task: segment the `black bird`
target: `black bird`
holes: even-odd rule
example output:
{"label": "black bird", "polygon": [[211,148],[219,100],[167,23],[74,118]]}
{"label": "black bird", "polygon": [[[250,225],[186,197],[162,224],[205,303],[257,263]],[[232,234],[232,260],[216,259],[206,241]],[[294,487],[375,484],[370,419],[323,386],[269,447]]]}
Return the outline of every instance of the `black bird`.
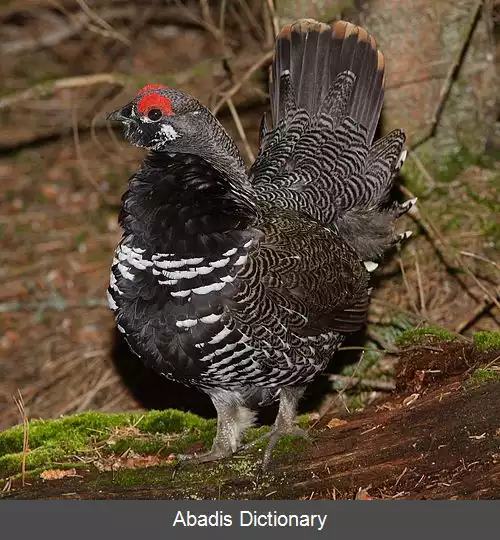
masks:
{"label": "black bird", "polygon": [[113,259],[108,296],[117,324],[132,349],[146,365],[169,378],[199,388],[210,396],[218,413],[217,432],[211,451],[197,458],[204,461],[228,457],[240,447],[244,431],[254,422],[254,409],[279,399],[279,410],[263,460],[268,464],[273,447],[283,434],[304,434],[295,423],[298,402],[309,382],[323,370],[346,335],[364,326],[369,300],[369,272],[377,265],[371,261],[409,234],[394,234],[394,221],[413,206],[414,200],[400,204],[387,202],[393,181],[405,158],[404,133],[399,129],[372,143],[384,96],[384,58],[365,29],[343,21],[328,25],[304,18],[284,27],[278,36],[270,75],[271,127],[263,118],[259,155],[248,171],[233,141],[208,109],[188,94],[157,84],[145,86],[130,103],[108,117],[124,123],[127,141],[150,150],[138,172],[132,176],[123,199],[119,221],[125,232]]}

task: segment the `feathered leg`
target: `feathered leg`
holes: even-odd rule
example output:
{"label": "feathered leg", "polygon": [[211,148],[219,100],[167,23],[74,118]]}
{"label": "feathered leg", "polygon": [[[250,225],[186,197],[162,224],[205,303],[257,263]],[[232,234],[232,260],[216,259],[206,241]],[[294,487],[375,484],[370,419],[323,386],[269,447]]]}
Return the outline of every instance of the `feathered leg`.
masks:
{"label": "feathered leg", "polygon": [[213,461],[229,457],[240,447],[241,438],[246,430],[253,424],[255,417],[255,413],[243,405],[238,395],[225,391],[220,391],[209,394],[217,412],[217,431],[212,446],[211,450],[203,454],[183,455],[178,455],[177,458],[183,460],[193,460],[199,462],[204,462]]}
{"label": "feathered leg", "polygon": [[262,465],[263,470],[267,469],[272,456],[272,451],[282,436],[287,435],[291,435],[299,437],[308,438],[307,432],[298,426],[296,422],[298,403],[304,392],[305,387],[282,387],[280,393],[279,410],[274,424],[270,431],[249,444],[245,445],[242,449],[248,449],[254,446],[261,441],[268,439],[268,443],[265,450]]}

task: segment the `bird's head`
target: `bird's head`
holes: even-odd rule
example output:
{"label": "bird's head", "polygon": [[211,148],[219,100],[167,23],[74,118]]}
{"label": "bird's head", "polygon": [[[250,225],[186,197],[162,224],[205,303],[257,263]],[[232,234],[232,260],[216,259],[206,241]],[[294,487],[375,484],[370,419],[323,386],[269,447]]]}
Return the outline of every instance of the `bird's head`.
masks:
{"label": "bird's head", "polygon": [[193,145],[197,146],[204,137],[204,133],[207,129],[207,116],[211,116],[207,109],[200,104],[196,99],[184,93],[159,84],[150,84],[141,89],[130,103],[108,115],[107,120],[122,122],[126,139],[134,145],[157,151],[177,151],[180,147],[187,148]]}

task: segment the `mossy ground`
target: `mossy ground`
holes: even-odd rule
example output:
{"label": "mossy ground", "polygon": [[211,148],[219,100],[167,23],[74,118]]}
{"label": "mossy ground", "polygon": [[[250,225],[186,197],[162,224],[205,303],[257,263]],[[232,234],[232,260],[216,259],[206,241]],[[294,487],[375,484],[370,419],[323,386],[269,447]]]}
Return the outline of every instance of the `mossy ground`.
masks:
{"label": "mossy ground", "polygon": [[[92,458],[97,448],[102,455],[121,454],[128,450],[140,453],[168,455],[173,453],[186,451],[190,447],[199,442],[208,447],[215,433],[215,421],[203,419],[195,415],[174,410],[168,410],[160,412],[108,414],[97,412],[88,412],[55,420],[34,420],[29,423],[29,451],[26,456],[26,470],[43,468],[60,467],[61,463],[76,462],[78,457]],[[20,474],[23,443],[23,426],[17,426],[0,434],[0,478]],[[132,427],[135,435],[129,435]]]}
{"label": "mossy ground", "polygon": [[[107,457],[124,455],[131,451],[138,455],[154,455],[164,458],[165,465],[170,454],[209,449],[215,433],[215,421],[201,418],[193,414],[174,410],[167,410],[159,412],[108,414],[97,412],[89,412],[54,420],[34,420],[29,423],[29,450],[26,455],[26,469],[29,473],[38,475],[42,470],[83,466],[87,467],[94,462]],[[0,433],[0,479],[19,475],[21,471],[23,442],[23,426],[17,426]],[[276,457],[303,450],[307,442],[296,437],[283,437],[276,448]],[[222,467],[233,472],[237,469],[241,474],[253,472],[256,467],[255,460],[250,456],[238,456]],[[113,476],[113,481],[129,482],[138,475],[121,470]],[[269,427],[249,429],[246,439],[249,443],[263,435]],[[299,419],[299,425],[307,428],[308,418],[302,415]],[[259,452],[266,444],[265,440],[255,446],[255,452]],[[146,470],[143,475],[149,474]]]}
{"label": "mossy ground", "polygon": [[[413,344],[417,344],[428,339],[437,339],[443,341],[452,341],[464,338],[445,328],[433,327],[421,327],[417,328],[410,328],[401,333],[396,340],[397,344],[402,347],[408,346]],[[472,334],[472,341],[475,348],[479,351],[484,352],[500,350],[500,332],[479,331]]]}
{"label": "mossy ground", "polygon": [[467,381],[467,386],[475,387],[486,383],[493,382],[500,382],[500,369],[479,368],[475,370],[471,375]]}
{"label": "mossy ground", "polygon": [[445,341],[450,341],[456,339],[457,335],[447,329],[436,327],[421,327],[419,328],[410,328],[402,333],[397,340],[397,344],[401,346],[406,346],[418,343],[430,337]]}
{"label": "mossy ground", "polygon": [[479,350],[483,351],[496,350],[500,350],[500,332],[491,332],[481,331],[475,333],[473,337],[475,347]]}

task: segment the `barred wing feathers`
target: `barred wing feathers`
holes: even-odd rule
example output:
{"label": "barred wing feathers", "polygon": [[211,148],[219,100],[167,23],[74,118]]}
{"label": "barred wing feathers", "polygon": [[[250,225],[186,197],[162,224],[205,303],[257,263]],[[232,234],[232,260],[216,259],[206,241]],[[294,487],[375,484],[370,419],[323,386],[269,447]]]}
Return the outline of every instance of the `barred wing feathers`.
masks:
{"label": "barred wing feathers", "polygon": [[277,211],[274,207],[268,213],[264,204],[263,222],[259,225],[262,235],[258,248],[250,255],[247,266],[238,274],[239,294],[234,298],[237,306],[233,316],[252,331],[266,327],[273,332],[279,332],[281,327],[298,336],[316,336],[331,332],[345,333],[358,330],[364,325],[369,298],[368,287],[368,273],[354,251],[338,238],[336,234],[306,216],[285,210]]}

